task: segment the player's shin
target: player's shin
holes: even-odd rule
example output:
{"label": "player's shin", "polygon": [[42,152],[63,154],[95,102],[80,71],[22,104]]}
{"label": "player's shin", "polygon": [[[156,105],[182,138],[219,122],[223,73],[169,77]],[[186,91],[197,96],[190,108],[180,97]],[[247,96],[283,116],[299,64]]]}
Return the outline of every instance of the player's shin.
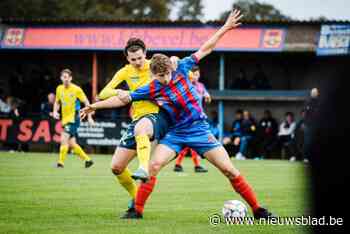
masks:
{"label": "player's shin", "polygon": [[185,148],[181,151],[180,152],[177,157],[176,160],[176,165],[181,165],[183,160],[186,155],[188,151],[188,148],[187,147]]}
{"label": "player's shin", "polygon": [[129,194],[133,200],[134,199],[136,198],[137,187],[134,181],[131,176],[130,170],[127,168],[125,168],[123,172],[120,174],[115,176],[118,181]]}
{"label": "player's shin", "polygon": [[89,161],[91,160],[89,156],[87,156],[87,155],[83,150],[78,144],[75,144],[73,147],[73,153],[77,155],[80,158],[85,161]]}
{"label": "player's shin", "polygon": [[253,211],[254,213],[260,206],[257,200],[256,195],[251,187],[242,175],[240,175],[230,180],[232,186],[236,192],[240,194],[243,199],[249,204]]}
{"label": "player's shin", "polygon": [[69,148],[68,145],[61,145],[60,147],[59,158],[58,163],[62,165],[64,165],[64,162],[68,153]]}
{"label": "player's shin", "polygon": [[145,204],[147,200],[152,192],[157,180],[155,176],[151,176],[147,183],[141,183],[137,191],[135,203],[135,208],[137,212],[141,214],[143,213]]}
{"label": "player's shin", "polygon": [[151,143],[149,137],[146,135],[139,135],[135,137],[137,146],[137,155],[141,167],[148,172],[150,156],[151,152]]}
{"label": "player's shin", "polygon": [[197,152],[192,149],[190,149],[191,155],[192,160],[195,166],[195,167],[199,167],[200,165],[200,157],[197,153]]}

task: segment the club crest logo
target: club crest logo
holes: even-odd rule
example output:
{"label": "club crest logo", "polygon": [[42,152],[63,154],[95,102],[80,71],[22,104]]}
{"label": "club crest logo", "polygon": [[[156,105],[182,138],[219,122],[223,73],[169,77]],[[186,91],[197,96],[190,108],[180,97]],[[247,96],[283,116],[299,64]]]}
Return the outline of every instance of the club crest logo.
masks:
{"label": "club crest logo", "polygon": [[22,46],[24,39],[24,34],[25,30],[20,28],[9,28],[6,33],[4,38],[3,43],[6,46],[10,46],[10,47],[14,46],[14,47],[18,46]]}
{"label": "club crest logo", "polygon": [[265,30],[263,40],[263,47],[266,48],[276,49],[281,47],[282,46],[283,34],[283,30],[277,29],[272,29],[270,30]]}

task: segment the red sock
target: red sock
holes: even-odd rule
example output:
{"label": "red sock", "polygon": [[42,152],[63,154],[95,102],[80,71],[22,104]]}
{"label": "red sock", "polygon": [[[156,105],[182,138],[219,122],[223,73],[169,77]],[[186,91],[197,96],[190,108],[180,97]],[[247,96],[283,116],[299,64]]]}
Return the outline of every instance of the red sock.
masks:
{"label": "red sock", "polygon": [[200,166],[200,161],[199,156],[195,150],[191,149],[190,150],[190,151],[193,163],[194,163],[195,167]]}
{"label": "red sock", "polygon": [[247,203],[249,204],[253,211],[254,212],[260,207],[255,194],[252,188],[251,187],[242,175],[239,175],[239,176],[235,178],[230,181],[235,191],[240,194],[242,198],[244,198]]}
{"label": "red sock", "polygon": [[145,204],[148,198],[152,192],[154,187],[156,183],[156,177],[152,175],[147,183],[141,183],[138,189],[136,196],[135,203],[135,207],[136,211],[142,214],[143,213]]}
{"label": "red sock", "polygon": [[181,165],[183,160],[186,155],[189,148],[187,147],[184,148],[184,149],[180,151],[176,160],[176,165]]}

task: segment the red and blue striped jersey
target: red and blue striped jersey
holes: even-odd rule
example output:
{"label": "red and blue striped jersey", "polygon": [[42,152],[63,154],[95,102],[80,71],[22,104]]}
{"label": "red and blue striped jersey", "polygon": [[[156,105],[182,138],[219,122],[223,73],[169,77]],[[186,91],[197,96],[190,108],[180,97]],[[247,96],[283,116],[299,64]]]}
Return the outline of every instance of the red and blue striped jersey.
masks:
{"label": "red and blue striped jersey", "polygon": [[130,93],[132,101],[145,100],[149,100],[153,101],[167,112],[171,118],[171,122],[172,127],[183,127],[191,125],[194,121],[207,119],[207,117],[203,110],[201,103],[201,98],[190,80],[188,75],[193,66],[198,63],[198,59],[193,55],[180,60],[176,71],[172,72],[172,76],[170,82],[167,84],[163,84],[159,81],[155,79],[151,81],[148,85],[141,87]]}

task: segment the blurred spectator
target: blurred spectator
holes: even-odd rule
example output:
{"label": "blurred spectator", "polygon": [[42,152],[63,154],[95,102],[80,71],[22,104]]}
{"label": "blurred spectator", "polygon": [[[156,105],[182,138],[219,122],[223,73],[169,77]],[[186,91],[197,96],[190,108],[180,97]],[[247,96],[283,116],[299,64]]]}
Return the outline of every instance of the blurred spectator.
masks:
{"label": "blurred spectator", "polygon": [[257,139],[259,143],[259,158],[255,158],[258,159],[262,159],[269,155],[272,151],[273,150],[273,146],[277,139],[278,128],[278,124],[276,120],[273,118],[270,110],[266,110],[265,109],[263,118],[259,121],[258,128],[258,135]]}
{"label": "blurred spectator", "polygon": [[190,78],[196,90],[199,95],[200,99],[202,102],[203,104],[203,99],[205,103],[210,103],[211,101],[211,97],[203,83],[199,82],[200,74],[200,70],[198,66],[194,66],[191,71],[190,76]]}
{"label": "blurred spectator", "polygon": [[[20,118],[20,113],[19,108],[23,103],[20,99],[13,97],[9,96],[6,100],[7,105],[11,106],[10,107],[10,111],[7,116],[15,120],[18,118]],[[6,146],[10,152],[19,151],[28,151],[28,144],[22,144],[15,142],[5,144],[5,148]]]}
{"label": "blurred spectator", "polygon": [[308,163],[308,159],[310,156],[310,147],[312,139],[311,136],[315,125],[315,121],[318,117],[320,107],[319,98],[319,91],[317,88],[313,88],[310,93],[310,97],[311,98],[306,101],[304,109],[305,113],[304,140],[304,161]]}
{"label": "blurred spectator", "polygon": [[251,83],[252,87],[252,89],[261,90],[266,90],[271,89],[271,86],[269,81],[266,75],[263,70],[261,65],[259,64],[257,67],[257,71],[253,76]]}
{"label": "blurred spectator", "polygon": [[47,101],[42,103],[41,106],[41,114],[42,118],[48,118],[52,117],[53,119],[53,108],[55,100],[55,94],[53,93],[49,93],[47,97]]}
{"label": "blurred spectator", "polygon": [[294,136],[296,125],[295,121],[294,120],[294,115],[292,112],[288,112],[284,115],[286,119],[280,124],[278,135],[278,143],[279,145],[285,152],[290,161],[294,161],[296,160],[295,153]]}
{"label": "blurred spectator", "polygon": [[0,114],[3,115],[8,115],[9,112],[10,114],[11,109],[10,105],[6,102],[5,97],[3,93],[3,90],[0,89]]}
{"label": "blurred spectator", "polygon": [[8,116],[12,118],[16,118],[20,116],[20,114],[18,108],[21,104],[22,101],[20,99],[9,96],[6,99],[6,104],[10,106],[10,110],[8,114]]}
{"label": "blurred spectator", "polygon": [[243,111],[240,109],[238,109],[235,114],[235,120],[233,121],[231,129],[229,133],[224,136],[223,140],[223,144],[224,146],[230,154],[231,155],[235,154],[238,150],[237,151],[238,146],[239,148],[240,138],[242,134],[242,129]]}
{"label": "blurred spectator", "polygon": [[243,118],[241,126],[242,130],[242,134],[241,134],[239,151],[236,155],[236,159],[241,160],[245,160],[247,155],[248,146],[255,136],[256,132],[256,122],[254,118],[251,115],[249,111],[245,110],[243,113]]}
{"label": "blurred spectator", "polygon": [[232,85],[231,84],[231,89],[238,89],[245,90],[250,89],[251,85],[249,79],[248,81],[245,71],[241,67],[240,70]]}
{"label": "blurred spectator", "polygon": [[219,126],[218,115],[217,111],[212,111],[211,114],[210,119],[208,119],[208,123],[209,123],[212,134],[217,138],[219,138]]}
{"label": "blurred spectator", "polygon": [[304,149],[305,149],[304,145],[305,137],[305,110],[303,109],[300,113],[300,118],[297,122],[296,125],[295,134],[295,138],[296,154],[296,158],[299,159],[303,159],[307,161],[306,157],[305,159],[305,154]]}

